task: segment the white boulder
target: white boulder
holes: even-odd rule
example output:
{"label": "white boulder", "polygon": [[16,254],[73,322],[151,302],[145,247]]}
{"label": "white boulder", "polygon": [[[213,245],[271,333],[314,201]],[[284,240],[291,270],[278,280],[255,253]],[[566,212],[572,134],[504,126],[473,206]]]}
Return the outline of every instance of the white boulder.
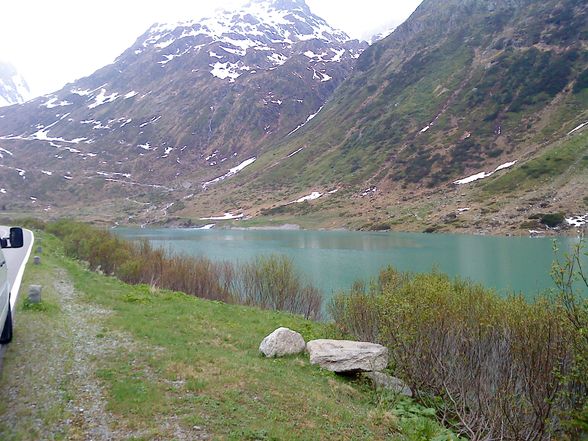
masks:
{"label": "white boulder", "polygon": [[310,356],[310,360],[311,364],[317,364],[321,367],[331,371],[340,373],[366,371],[364,372],[380,371],[386,368],[388,363],[388,349],[381,345],[371,343],[340,340],[323,340],[309,341],[306,348]]}
{"label": "white boulder", "polygon": [[281,357],[287,355],[299,354],[305,350],[305,342],[302,336],[298,333],[287,328],[281,327],[276,330],[264,338],[260,345],[259,350],[267,357]]}

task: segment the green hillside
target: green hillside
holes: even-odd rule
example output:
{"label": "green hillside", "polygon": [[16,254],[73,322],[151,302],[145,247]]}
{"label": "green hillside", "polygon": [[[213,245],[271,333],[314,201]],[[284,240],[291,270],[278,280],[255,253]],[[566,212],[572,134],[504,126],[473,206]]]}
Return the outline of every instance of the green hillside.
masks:
{"label": "green hillside", "polygon": [[[358,60],[354,73],[339,88],[324,109],[303,128],[272,148],[232,189],[233,202],[268,218],[302,218],[299,222],[314,225],[313,217],[322,219],[317,224],[372,228],[382,224],[401,229],[426,229],[439,224],[459,208],[468,208],[479,199],[478,183],[456,186],[452,182],[517,161],[501,171],[501,184],[485,184],[485,197],[497,197],[502,215],[524,198],[516,176],[536,176],[525,185],[540,193],[535,198],[544,208],[562,211],[570,215],[586,214],[586,206],[575,190],[586,193],[584,162],[586,139],[581,130],[571,131],[588,120],[588,6],[583,1],[469,1],[425,0],[411,18],[386,39],[368,48]],[[313,191],[325,193],[336,188],[339,192],[321,198],[305,209],[284,204]],[[463,228],[496,230],[481,213],[478,227],[466,222]],[[515,223],[498,227],[507,230],[518,229]],[[375,187],[369,198],[360,195]],[[303,148],[291,159],[286,155]],[[566,158],[558,158],[563,147]],[[251,205],[252,193],[258,199]],[[220,202],[213,194],[210,200]],[[196,210],[204,205],[199,200]]]}

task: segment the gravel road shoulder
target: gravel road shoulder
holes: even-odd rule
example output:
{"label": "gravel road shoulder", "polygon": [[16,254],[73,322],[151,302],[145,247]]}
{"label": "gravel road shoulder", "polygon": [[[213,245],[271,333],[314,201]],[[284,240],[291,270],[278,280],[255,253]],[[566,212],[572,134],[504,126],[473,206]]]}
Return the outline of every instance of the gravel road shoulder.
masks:
{"label": "gravel road shoulder", "polygon": [[124,350],[134,343],[128,338],[110,333],[108,339],[99,338],[103,322],[110,312],[82,302],[66,272],[60,268],[50,272],[50,280],[46,280],[43,289],[43,302],[40,307],[23,306],[23,298],[17,311],[14,343],[7,348],[0,387],[0,395],[6,398],[0,406],[0,439],[80,439],[109,440],[129,436],[128,432],[120,433],[113,429],[115,419],[106,409],[105,395],[95,374],[97,360],[118,350]]}

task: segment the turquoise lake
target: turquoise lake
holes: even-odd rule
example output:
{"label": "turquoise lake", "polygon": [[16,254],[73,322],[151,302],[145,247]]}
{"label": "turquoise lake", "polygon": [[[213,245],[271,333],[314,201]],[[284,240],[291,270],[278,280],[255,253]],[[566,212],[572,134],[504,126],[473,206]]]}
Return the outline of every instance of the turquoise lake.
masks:
{"label": "turquoise lake", "polygon": [[[512,292],[521,293],[530,298],[539,292],[554,287],[549,273],[554,257],[553,238],[498,237],[455,235],[396,233],[378,233],[335,231],[295,231],[152,229],[116,228],[115,233],[130,240],[148,239],[154,246],[167,249],[175,253],[207,257],[216,261],[244,262],[260,255],[281,254],[289,256],[300,271],[329,297],[332,293],[349,288],[355,280],[375,277],[384,266],[392,265],[401,270],[420,272],[436,268],[451,275],[458,275],[479,282],[504,294]],[[580,240],[576,238],[557,238],[556,242],[561,253],[570,250]],[[584,265],[588,268],[588,257],[583,257]]]}

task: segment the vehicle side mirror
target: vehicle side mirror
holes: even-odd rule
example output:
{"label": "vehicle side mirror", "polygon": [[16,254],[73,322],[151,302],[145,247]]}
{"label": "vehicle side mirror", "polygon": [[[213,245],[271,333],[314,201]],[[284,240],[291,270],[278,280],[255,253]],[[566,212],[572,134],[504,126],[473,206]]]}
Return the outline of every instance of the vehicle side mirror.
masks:
{"label": "vehicle side mirror", "polygon": [[23,231],[22,228],[16,227],[12,227],[8,238],[0,238],[0,248],[19,248],[23,247],[24,243]]}

